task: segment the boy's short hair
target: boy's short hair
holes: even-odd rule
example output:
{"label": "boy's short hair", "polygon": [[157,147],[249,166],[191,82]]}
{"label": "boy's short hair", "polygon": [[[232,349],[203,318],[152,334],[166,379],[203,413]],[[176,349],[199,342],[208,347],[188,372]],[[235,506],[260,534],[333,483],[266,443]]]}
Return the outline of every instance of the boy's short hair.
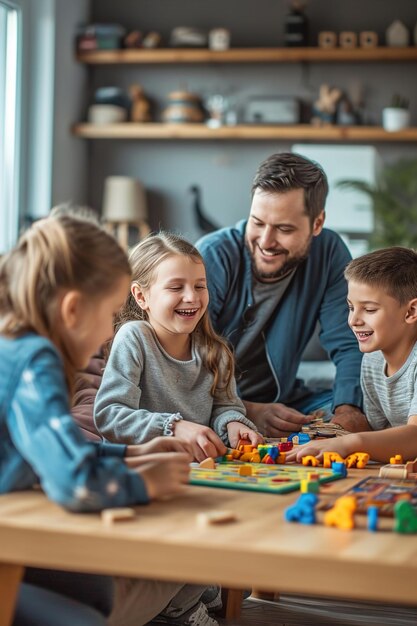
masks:
{"label": "boy's short hair", "polygon": [[417,251],[404,247],[390,247],[371,252],[353,260],[347,266],[344,274],[347,281],[352,281],[383,289],[386,293],[398,301],[402,305],[417,297]]}

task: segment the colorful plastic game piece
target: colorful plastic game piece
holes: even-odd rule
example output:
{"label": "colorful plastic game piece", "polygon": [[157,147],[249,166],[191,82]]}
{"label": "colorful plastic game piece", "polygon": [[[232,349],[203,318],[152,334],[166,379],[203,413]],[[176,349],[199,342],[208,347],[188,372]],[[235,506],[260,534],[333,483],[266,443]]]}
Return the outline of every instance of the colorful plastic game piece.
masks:
{"label": "colorful plastic game piece", "polygon": [[308,478],[306,479],[301,480],[300,485],[300,489],[301,493],[318,493],[320,488],[319,482],[315,480],[309,480]]}
{"label": "colorful plastic game piece", "polygon": [[396,465],[403,464],[403,457],[399,454],[393,455],[395,456],[390,457],[390,464],[392,465]]}
{"label": "colorful plastic game piece", "polygon": [[343,462],[334,462],[336,461],[332,462],[331,467],[335,472],[339,473],[344,477],[348,476],[347,475],[347,471],[346,464]]}
{"label": "colorful plastic game piece", "polygon": [[404,500],[399,500],[394,507],[394,515],[395,519],[394,526],[394,531],[403,534],[413,534],[417,533],[417,513],[411,502]]}
{"label": "colorful plastic game piece", "polygon": [[355,496],[342,496],[336,500],[334,507],[325,513],[324,518],[324,524],[327,526],[334,526],[340,529],[347,530],[351,530],[355,527],[354,517],[354,513],[357,507]]}
{"label": "colorful plastic game piece", "polygon": [[369,505],[367,509],[367,527],[369,531],[375,532],[377,531],[378,523],[378,516],[379,512],[378,510],[378,506],[374,505]]}
{"label": "colorful plastic game piece", "polygon": [[249,465],[243,465],[239,467],[239,475],[242,476],[252,476],[252,467]]}
{"label": "colorful plastic game piece", "polygon": [[364,469],[369,461],[370,457],[368,453],[361,452],[357,452],[348,456],[345,460],[347,468],[353,468],[355,467],[359,469]]}
{"label": "colorful plastic game piece", "polygon": [[336,452],[332,452],[328,451],[330,452],[323,452],[323,467],[329,468],[331,467],[333,462],[344,462],[344,459]]}
{"label": "colorful plastic game piece", "polygon": [[320,465],[319,460],[315,457],[311,455],[307,455],[302,457],[302,465],[305,466],[311,466],[316,467]]}
{"label": "colorful plastic game piece", "polygon": [[286,452],[290,451],[293,447],[293,443],[291,441],[288,441],[284,442],[279,442],[278,444],[278,448],[280,452]]}
{"label": "colorful plastic game piece", "polygon": [[305,524],[314,524],[316,521],[316,513],[315,509],[318,501],[317,495],[313,493],[303,493],[294,504],[285,510],[284,515],[285,520],[291,522],[297,522]]}

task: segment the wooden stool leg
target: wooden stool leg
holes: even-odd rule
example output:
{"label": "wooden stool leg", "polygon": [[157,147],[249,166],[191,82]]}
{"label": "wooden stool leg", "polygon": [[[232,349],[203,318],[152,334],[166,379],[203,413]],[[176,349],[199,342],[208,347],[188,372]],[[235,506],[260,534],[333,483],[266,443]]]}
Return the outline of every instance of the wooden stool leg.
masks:
{"label": "wooden stool leg", "polygon": [[240,590],[226,588],[222,588],[222,604],[223,602],[222,617],[229,619],[238,619],[241,615],[243,597],[244,591]]}
{"label": "wooden stool leg", "polygon": [[253,589],[251,595],[252,598],[269,601],[279,601],[280,595],[278,592],[268,592],[256,589]]}
{"label": "wooden stool leg", "polygon": [[24,568],[19,565],[8,565],[0,563],[0,626],[9,626],[12,624],[19,585],[23,575]]}

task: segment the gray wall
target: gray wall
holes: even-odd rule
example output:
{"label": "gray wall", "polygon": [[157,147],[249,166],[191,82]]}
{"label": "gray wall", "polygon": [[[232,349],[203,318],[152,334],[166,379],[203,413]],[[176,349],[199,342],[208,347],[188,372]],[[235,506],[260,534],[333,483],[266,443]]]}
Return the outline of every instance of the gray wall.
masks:
{"label": "gray wall", "polygon": [[88,146],[70,134],[71,125],[83,117],[85,105],[85,95],[88,90],[88,75],[85,67],[76,62],[74,51],[74,36],[78,23],[88,23],[90,18],[90,0],[56,0],[56,41],[54,107],[55,113],[54,120],[52,205],[64,202],[70,202],[83,204],[87,201],[90,184],[90,178],[87,174],[88,162]]}
{"label": "gray wall", "polygon": [[[249,193],[252,177],[259,162],[274,151],[290,150],[292,144],[273,141],[142,141],[100,140],[88,143],[88,184],[87,201],[97,209],[101,204],[103,180],[108,175],[128,175],[141,179],[147,188],[152,225],[177,230],[194,240],[199,234],[191,209],[190,185],[197,184],[202,187],[204,208],[213,220],[224,226],[246,216],[249,206]],[[91,73],[90,89],[84,92],[84,114],[94,89],[100,86],[116,85],[125,88],[131,83],[140,82],[148,95],[162,103],[167,93],[178,88],[186,88],[206,96],[215,92],[233,96],[238,110],[242,110],[250,95],[283,95],[296,96],[310,103],[316,99],[319,87],[324,81],[351,91],[362,87],[366,106],[366,122],[380,124],[382,107],[389,103],[393,93],[399,92],[411,100],[412,124],[417,125],[417,88],[415,63],[329,64],[279,64],[112,66],[95,66]],[[91,19],[97,22],[118,22],[129,28],[143,31],[158,30],[167,42],[171,28],[182,24],[207,28],[222,26],[231,29],[233,46],[280,46],[283,42],[283,18],[289,6],[285,0],[129,0],[92,0]],[[318,30],[376,30],[383,42],[386,27],[396,18],[400,18],[412,29],[417,21],[417,4],[415,0],[355,0],[312,0],[307,11],[310,21],[311,43],[316,43]],[[380,144],[378,148],[384,161],[393,160],[401,156],[417,156],[417,146],[413,144]],[[80,171],[83,162],[77,160],[73,141],[85,146],[85,140],[67,140],[64,149],[71,148],[74,158],[65,160]],[[63,180],[56,182],[56,195],[63,190],[66,198],[71,187]],[[61,72],[59,81],[64,87],[68,77]],[[67,172],[72,185],[75,175]],[[61,103],[65,111],[68,103],[64,99]],[[86,77],[89,70],[82,68]],[[77,107],[72,103],[73,113]]]}

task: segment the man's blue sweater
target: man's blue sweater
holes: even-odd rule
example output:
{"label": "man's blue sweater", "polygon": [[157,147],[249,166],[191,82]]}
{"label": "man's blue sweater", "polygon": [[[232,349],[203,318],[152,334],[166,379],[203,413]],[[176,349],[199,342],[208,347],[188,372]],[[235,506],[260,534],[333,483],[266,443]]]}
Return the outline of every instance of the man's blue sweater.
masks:
{"label": "man's blue sweater", "polygon": [[[348,325],[347,286],[343,273],[351,258],[347,248],[339,236],[331,230],[324,229],[319,235],[313,238],[308,258],[300,264],[265,330],[267,358],[276,381],[278,392],[275,400],[285,403],[291,400],[296,378],[296,373],[304,350],[315,329],[317,322],[321,323],[320,341],[337,368],[333,394],[334,407],[345,404],[362,407],[362,394],[360,384],[361,355],[355,338]],[[234,227],[221,229],[202,238],[196,244],[204,259],[206,266],[210,299],[209,307],[211,320],[217,332],[228,339],[233,346],[237,344],[244,325],[244,313],[253,305],[251,257],[245,244],[246,219]]]}

